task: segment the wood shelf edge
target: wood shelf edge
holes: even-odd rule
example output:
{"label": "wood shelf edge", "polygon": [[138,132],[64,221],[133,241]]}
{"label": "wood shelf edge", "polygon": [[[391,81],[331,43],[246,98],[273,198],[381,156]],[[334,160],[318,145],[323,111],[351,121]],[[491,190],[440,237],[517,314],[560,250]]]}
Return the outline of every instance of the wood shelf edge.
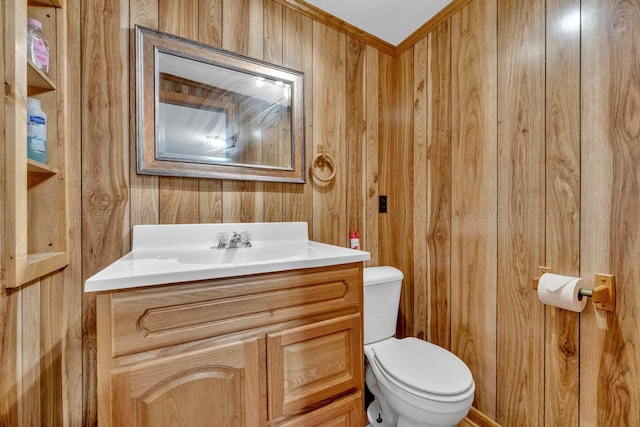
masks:
{"label": "wood shelf edge", "polygon": [[28,5],[31,6],[43,6],[59,8],[63,8],[63,0],[28,0]]}
{"label": "wood shelf edge", "polygon": [[44,92],[56,90],[56,85],[54,81],[41,70],[34,65],[30,60],[27,60],[27,89],[28,95],[33,95]]}
{"label": "wood shelf edge", "polygon": [[31,159],[27,159],[27,172],[30,173],[45,174],[50,175],[54,175],[58,173],[57,169],[51,166]]}
{"label": "wood shelf edge", "polygon": [[46,253],[28,254],[25,266],[18,278],[14,283],[5,283],[5,288],[17,288],[42,277],[48,274],[52,273],[65,267],[69,264],[69,252],[53,252],[51,253]]}

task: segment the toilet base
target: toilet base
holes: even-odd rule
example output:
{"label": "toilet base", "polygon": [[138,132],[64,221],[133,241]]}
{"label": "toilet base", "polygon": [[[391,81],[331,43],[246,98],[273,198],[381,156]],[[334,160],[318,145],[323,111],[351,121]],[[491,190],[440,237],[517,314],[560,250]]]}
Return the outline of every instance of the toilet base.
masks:
{"label": "toilet base", "polygon": [[386,422],[381,418],[381,410],[378,401],[374,400],[367,408],[367,417],[370,427],[396,427],[396,424],[392,423]]}

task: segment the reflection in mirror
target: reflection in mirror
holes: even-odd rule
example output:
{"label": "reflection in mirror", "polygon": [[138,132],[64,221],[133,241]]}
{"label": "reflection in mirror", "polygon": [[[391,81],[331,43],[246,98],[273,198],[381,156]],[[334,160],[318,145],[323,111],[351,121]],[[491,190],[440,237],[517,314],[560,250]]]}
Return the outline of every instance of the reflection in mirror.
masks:
{"label": "reflection in mirror", "polygon": [[291,182],[304,182],[302,74],[297,72],[137,26],[138,118],[138,173]]}

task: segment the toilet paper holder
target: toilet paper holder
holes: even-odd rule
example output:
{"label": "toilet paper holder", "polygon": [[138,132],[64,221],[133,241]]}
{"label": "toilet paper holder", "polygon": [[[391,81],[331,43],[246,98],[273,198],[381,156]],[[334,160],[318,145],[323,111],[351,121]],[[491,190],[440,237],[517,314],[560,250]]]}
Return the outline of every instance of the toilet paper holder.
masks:
{"label": "toilet paper holder", "polygon": [[[595,308],[611,312],[615,312],[616,298],[616,291],[615,276],[610,274],[596,273],[596,276],[593,289],[579,289],[579,295],[583,297],[590,297],[594,303]],[[533,289],[537,291],[539,281],[542,274],[551,272],[551,267],[541,266],[538,269],[538,275],[533,280]]]}

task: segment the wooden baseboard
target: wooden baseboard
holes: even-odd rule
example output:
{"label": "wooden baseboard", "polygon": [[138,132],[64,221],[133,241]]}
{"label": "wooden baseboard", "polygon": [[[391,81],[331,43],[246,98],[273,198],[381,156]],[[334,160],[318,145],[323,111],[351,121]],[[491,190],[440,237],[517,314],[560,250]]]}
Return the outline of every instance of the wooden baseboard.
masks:
{"label": "wooden baseboard", "polygon": [[475,408],[473,406],[467,416],[457,427],[501,427],[498,423],[484,414]]}

